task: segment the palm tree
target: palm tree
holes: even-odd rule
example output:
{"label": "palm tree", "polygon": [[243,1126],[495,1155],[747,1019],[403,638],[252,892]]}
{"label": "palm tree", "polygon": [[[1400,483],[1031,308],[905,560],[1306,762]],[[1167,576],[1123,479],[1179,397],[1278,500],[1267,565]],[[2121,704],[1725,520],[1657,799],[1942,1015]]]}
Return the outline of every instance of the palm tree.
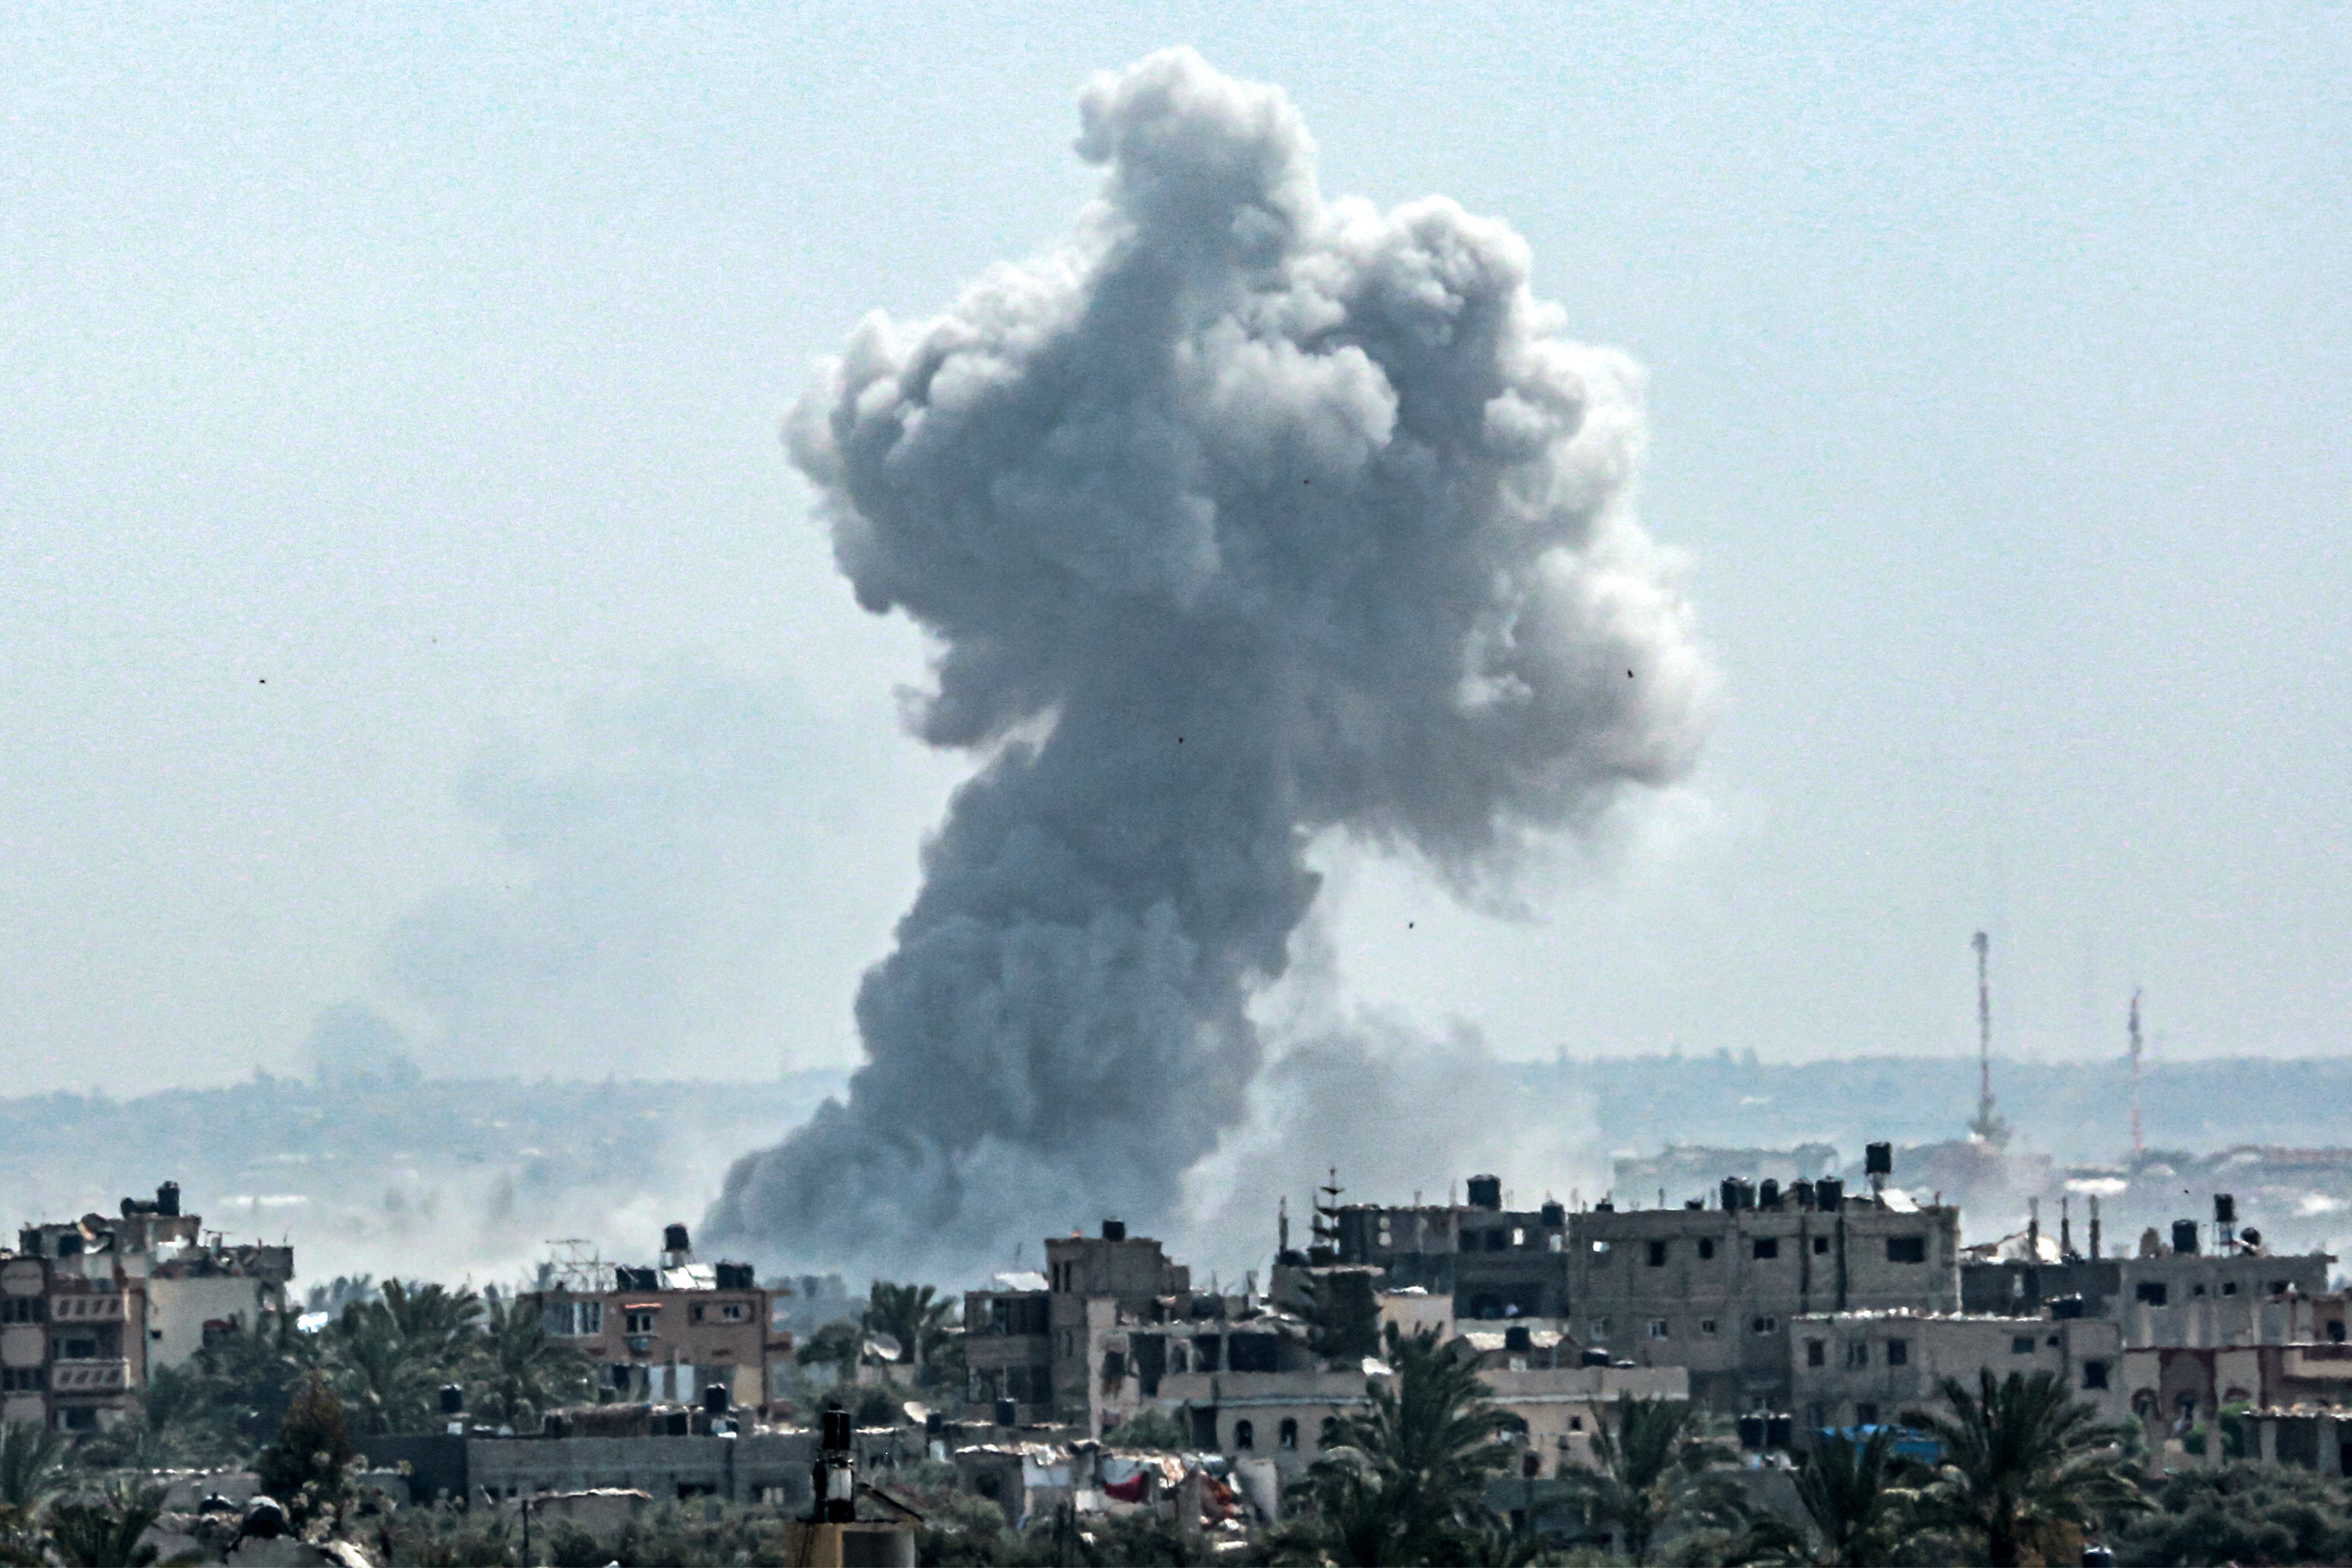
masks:
{"label": "palm tree", "polygon": [[1929,1517],[1982,1537],[1993,1568],[2015,1568],[2027,1547],[2055,1548],[2063,1530],[2090,1525],[2103,1511],[2144,1510],[2149,1503],[2116,1456],[2123,1429],[2100,1425],[2094,1406],[2074,1400],[2056,1373],[2012,1373],[1999,1382],[1990,1367],[1979,1370],[1979,1388],[1974,1394],[1956,1377],[1940,1378],[1937,1390],[1950,1412],[1906,1411],[1902,1422],[1939,1442],[1943,1455],[1924,1497]]}
{"label": "palm tree", "polygon": [[356,1413],[364,1430],[380,1434],[415,1426],[425,1419],[429,1406],[425,1394],[433,1373],[401,1333],[397,1321],[381,1302],[363,1304],[349,1303],[335,1329],[332,1356],[344,1402]]}
{"label": "palm tree", "polygon": [[904,1347],[912,1366],[919,1367],[929,1360],[950,1337],[949,1321],[954,1306],[951,1299],[939,1299],[935,1286],[893,1283],[878,1280],[872,1282],[863,1324],[867,1333],[889,1333]]}
{"label": "palm tree", "polygon": [[438,1283],[390,1279],[383,1286],[381,1306],[411,1352],[439,1371],[452,1370],[469,1354],[485,1304],[469,1287],[453,1292]]}
{"label": "palm tree", "polygon": [[1917,1495],[1897,1484],[1907,1464],[1893,1451],[1895,1430],[1881,1426],[1861,1444],[1841,1435],[1827,1436],[1814,1446],[1794,1480],[1798,1496],[1826,1547],[1821,1560],[1842,1568],[1863,1568],[1887,1561],[1903,1531],[1903,1512]]}
{"label": "palm tree", "polygon": [[475,1373],[477,1407],[494,1413],[504,1426],[520,1431],[530,1419],[553,1407],[587,1398],[592,1382],[589,1363],[575,1349],[547,1332],[543,1314],[533,1305],[512,1296],[490,1300]]}
{"label": "palm tree", "polygon": [[1510,1464],[1514,1449],[1502,1439],[1514,1419],[1487,1402],[1487,1391],[1468,1361],[1457,1358],[1428,1332],[1406,1338],[1390,1324],[1386,1344],[1395,1386],[1375,1379],[1366,1384],[1370,1413],[1338,1418],[1302,1489],[1328,1523],[1347,1561],[1360,1564],[1427,1563],[1455,1558],[1463,1542],[1490,1522],[1484,1500],[1486,1484]]}
{"label": "palm tree", "polygon": [[66,1438],[37,1423],[0,1423],[0,1563],[37,1564],[44,1561],[40,1527],[44,1511],[60,1488],[67,1447]]}
{"label": "palm tree", "polygon": [[214,1418],[228,1426],[247,1445],[257,1445],[272,1438],[302,1377],[325,1363],[330,1347],[328,1334],[300,1332],[294,1314],[265,1312],[250,1326],[236,1322],[226,1333],[209,1338],[197,1352],[194,1364],[213,1409]]}
{"label": "palm tree", "polygon": [[1563,1469],[1556,1488],[1584,1504],[1589,1517],[1615,1530],[1634,1563],[1645,1563],[1656,1532],[1671,1521],[1682,1518],[1695,1522],[1731,1522],[1742,1514],[1735,1486],[1708,1470],[1717,1456],[1712,1447],[1692,1436],[1698,1412],[1688,1401],[1635,1397],[1622,1392],[1611,1415],[1601,1420],[1591,1441],[1597,1469]]}
{"label": "palm tree", "polygon": [[161,1513],[167,1492],[162,1488],[142,1488],[118,1480],[95,1500],[69,1502],[54,1507],[48,1533],[51,1543],[68,1568],[140,1568],[155,1562],[158,1552],[153,1545],[140,1545],[140,1539]]}

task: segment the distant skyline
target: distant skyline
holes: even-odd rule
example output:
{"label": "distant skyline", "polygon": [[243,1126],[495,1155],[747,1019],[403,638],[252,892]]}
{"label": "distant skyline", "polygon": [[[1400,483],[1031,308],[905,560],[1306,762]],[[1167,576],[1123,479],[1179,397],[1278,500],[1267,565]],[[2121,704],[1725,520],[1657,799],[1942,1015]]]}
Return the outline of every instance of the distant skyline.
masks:
{"label": "distant skyline", "polygon": [[951,9],[872,5],[480,14],[16,7],[0,28],[0,1071],[11,1093],[95,1086],[116,1093],[303,1069],[320,1016],[356,1001],[393,1022],[428,1071],[707,1079],[854,1063],[849,996],[914,891],[918,850],[966,767],[899,734],[893,689],[925,679],[917,635],[856,610],[776,436],[782,412],[866,310],[926,317],[987,266],[1049,244],[1092,188],[1068,144],[1080,85],[1168,43],[1287,89],[1318,137],[1324,190],[1390,205],[1438,192],[1516,226],[1574,331],[1646,367],[1653,437],[1639,509],[1651,533],[1680,551],[1727,705],[1692,784],[1641,813],[1627,849],[1528,892],[1522,919],[1464,909],[1411,864],[1328,842],[1317,973],[1340,1005],[1478,1033],[1503,1057],[1753,1050],[1766,1059],[1975,1050],[1972,931],[1991,934],[1997,1053],[2030,1059],[2119,1057],[2131,988],[2144,985],[2153,1058],[2352,1048],[2352,595],[2343,411],[2352,374],[2352,33],[2328,7],[1502,7],[1468,21],[1402,6]]}

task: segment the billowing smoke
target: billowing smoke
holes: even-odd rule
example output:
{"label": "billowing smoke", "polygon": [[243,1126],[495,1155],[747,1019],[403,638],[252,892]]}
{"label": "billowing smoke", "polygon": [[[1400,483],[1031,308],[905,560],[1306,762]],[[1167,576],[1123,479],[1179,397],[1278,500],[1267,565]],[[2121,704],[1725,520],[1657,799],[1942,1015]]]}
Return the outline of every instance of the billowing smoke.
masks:
{"label": "billowing smoke", "polygon": [[1457,889],[1494,886],[1534,839],[1590,826],[1625,786],[1672,782],[1694,761],[1712,682],[1673,569],[1626,509],[1642,443],[1639,371],[1622,356],[1566,341],[1561,311],[1529,292],[1527,247],[1507,227],[1433,198],[1386,212],[1318,195],[1306,128],[1278,89],[1227,79],[1181,49],[1088,84],[1077,151],[1107,174],[1068,242],[1036,261],[992,271],[943,316],[913,328],[870,317],[787,422],[792,458],[819,489],[839,562],[869,611],[905,610],[940,641],[936,686],[912,720],[925,741],[985,755],[925,854],[926,884],[856,1005],[867,1058],[849,1090],[778,1147],[738,1163],[710,1224],[765,1253],[868,1267],[963,1268],[1008,1256],[1014,1240],[1109,1213],[1149,1224],[1176,1204],[1182,1176],[1243,1120],[1262,1051],[1246,1004],[1286,969],[1289,941],[1318,892],[1303,852],[1320,830],[1416,855]]}

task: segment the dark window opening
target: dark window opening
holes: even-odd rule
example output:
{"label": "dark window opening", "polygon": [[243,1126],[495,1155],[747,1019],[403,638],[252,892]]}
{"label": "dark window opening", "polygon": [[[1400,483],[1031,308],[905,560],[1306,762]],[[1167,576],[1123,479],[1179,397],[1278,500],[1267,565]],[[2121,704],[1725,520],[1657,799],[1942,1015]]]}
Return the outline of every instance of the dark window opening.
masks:
{"label": "dark window opening", "polygon": [[1234,1446],[1238,1450],[1249,1450],[1254,1448],[1254,1426],[1252,1422],[1246,1419],[1235,1421],[1234,1431]]}
{"label": "dark window opening", "polygon": [[1647,1245],[1647,1264],[1651,1267],[1663,1267],[1667,1262],[1668,1246],[1666,1242],[1662,1240],[1652,1240]]}
{"label": "dark window opening", "polygon": [[1925,1263],[1927,1255],[1925,1237],[1913,1236],[1886,1238],[1886,1257],[1890,1263]]}
{"label": "dark window opening", "polygon": [[1703,1260],[1713,1259],[1716,1252],[1716,1241],[1712,1238],[1701,1238],[1697,1245],[1699,1258]]}
{"label": "dark window opening", "polygon": [[1879,1421],[1879,1408],[1874,1403],[1862,1402],[1855,1405],[1855,1425],[1862,1426],[1875,1426]]}
{"label": "dark window opening", "polygon": [[2011,1352],[2015,1354],[2032,1354],[2035,1348],[2035,1342],[2032,1336],[2013,1336],[2011,1345]]}
{"label": "dark window opening", "polygon": [[1299,1428],[1296,1418],[1285,1418],[1279,1425],[1277,1437],[1278,1446],[1285,1450],[1296,1450],[1298,1446]]}
{"label": "dark window opening", "polygon": [[2105,1361],[2088,1361],[2083,1365],[2083,1387],[2088,1390],[2104,1390],[2109,1386],[2108,1365]]}
{"label": "dark window opening", "polygon": [[1830,1249],[1830,1239],[1826,1237],[1813,1237],[1811,1249],[1816,1256],[1826,1255]]}
{"label": "dark window opening", "polygon": [[1889,1366],[1900,1366],[1907,1364],[1909,1346],[1908,1340],[1894,1339],[1886,1342],[1886,1362]]}
{"label": "dark window opening", "polygon": [[2167,1287],[2161,1281],[2142,1281],[2136,1286],[2135,1298],[2137,1302],[2156,1306],[2165,1306],[2168,1297]]}
{"label": "dark window opening", "polygon": [[1753,1241],[1752,1258],[1760,1260],[1776,1258],[1778,1255],[1778,1237],[1755,1237]]}
{"label": "dark window opening", "polygon": [[1825,1365],[1825,1342],[1816,1339],[1809,1339],[1806,1343],[1807,1364],[1815,1368]]}

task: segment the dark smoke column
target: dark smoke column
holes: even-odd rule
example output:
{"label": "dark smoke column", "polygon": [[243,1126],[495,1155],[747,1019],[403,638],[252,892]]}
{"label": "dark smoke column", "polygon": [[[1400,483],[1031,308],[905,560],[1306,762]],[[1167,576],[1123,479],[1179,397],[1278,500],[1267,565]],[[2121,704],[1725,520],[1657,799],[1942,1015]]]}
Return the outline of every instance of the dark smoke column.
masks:
{"label": "dark smoke column", "polygon": [[1510,230],[1435,198],[1388,212],[1319,197],[1306,129],[1278,89],[1224,79],[1189,51],[1169,51],[1087,87],[1078,151],[1108,174],[1069,242],[1042,259],[990,273],[940,319],[910,328],[871,317],[788,420],[792,458],[820,489],[839,562],[866,609],[907,611],[943,642],[937,685],[917,724],[932,745],[995,748],[925,854],[926,885],[856,1005],[868,1058],[850,1089],[779,1146],[737,1163],[709,1226],[770,1255],[873,1268],[959,1269],[1007,1258],[1013,1241],[1101,1214],[1164,1215],[1181,1174],[1238,1121],[1262,1053],[1244,1003],[1285,967],[1286,942],[1317,893],[1302,853],[1320,828],[1417,854],[1457,887],[1503,875],[1530,837],[1586,826],[1625,784],[1670,783],[1694,760],[1712,683],[1668,556],[1643,535],[1625,505],[1642,442],[1638,370],[1621,356],[1565,341],[1560,312],[1528,293],[1527,248]]}

